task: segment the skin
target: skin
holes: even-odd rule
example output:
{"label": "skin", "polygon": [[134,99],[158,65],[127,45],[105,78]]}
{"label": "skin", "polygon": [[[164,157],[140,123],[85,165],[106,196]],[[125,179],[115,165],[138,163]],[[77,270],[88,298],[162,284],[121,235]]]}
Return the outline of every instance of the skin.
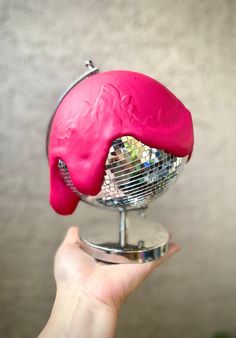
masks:
{"label": "skin", "polygon": [[100,338],[109,338],[114,337],[117,320],[120,308],[127,297],[157,268],[170,257],[175,253],[179,251],[180,247],[176,244],[170,242],[168,253],[160,259],[152,262],[141,264],[109,264],[97,261],[86,253],[80,248],[79,231],[77,227],[70,227],[64,240],[58,250],[55,257],[54,272],[57,290],[55,301],[51,315],[45,327],[38,338],[63,338],[67,337],[74,338],[79,337]]}

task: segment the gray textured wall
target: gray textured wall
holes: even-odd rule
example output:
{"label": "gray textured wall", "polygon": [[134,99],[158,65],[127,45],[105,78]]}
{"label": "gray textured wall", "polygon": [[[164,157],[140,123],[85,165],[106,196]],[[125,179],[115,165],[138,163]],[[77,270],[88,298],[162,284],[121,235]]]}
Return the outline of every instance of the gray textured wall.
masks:
{"label": "gray textured wall", "polygon": [[235,106],[235,22],[236,2],[228,0],[190,1],[169,0],[103,1],[50,0],[46,1],[0,0],[0,21],[1,27],[0,46],[0,116],[1,120],[0,151],[1,166],[0,203],[1,230],[0,235],[0,336],[4,338],[32,337],[37,335],[48,317],[55,293],[52,269],[54,253],[68,226],[74,224],[83,225],[96,220],[96,211],[81,205],[75,215],[65,218],[56,215],[48,206],[48,170],[44,150],[44,138],[47,124],[59,96],[67,85],[82,72],[84,60],[92,58],[102,70],[117,69],[130,69],[149,74],[168,86],[187,106],[193,113],[196,141],[194,154],[181,179],[168,193],[150,207],[149,214],[150,219],[158,218],[173,234],[182,247],[182,251],[159,270],[155,272],[127,302],[123,307],[118,326],[117,337],[209,338],[222,329],[234,335],[236,331],[236,242],[235,209],[236,173],[235,128],[236,123]]}

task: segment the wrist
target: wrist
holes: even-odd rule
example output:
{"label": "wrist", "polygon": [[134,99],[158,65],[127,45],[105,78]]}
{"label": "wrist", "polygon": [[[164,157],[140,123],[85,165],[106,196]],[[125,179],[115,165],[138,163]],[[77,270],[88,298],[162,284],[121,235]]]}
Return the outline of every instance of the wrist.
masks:
{"label": "wrist", "polygon": [[71,285],[60,285],[57,289],[57,293],[51,315],[47,324],[43,332],[41,333],[40,338],[48,337],[53,338],[64,338],[68,337],[72,338],[81,336],[93,338],[94,337],[110,338],[114,336],[118,313],[118,311],[98,301],[79,288]]}

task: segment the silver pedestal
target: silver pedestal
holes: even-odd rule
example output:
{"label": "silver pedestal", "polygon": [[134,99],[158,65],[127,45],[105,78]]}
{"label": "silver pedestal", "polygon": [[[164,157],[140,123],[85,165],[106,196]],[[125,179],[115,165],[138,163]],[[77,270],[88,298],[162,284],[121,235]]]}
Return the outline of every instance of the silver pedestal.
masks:
{"label": "silver pedestal", "polygon": [[117,225],[104,224],[107,222],[97,224],[93,226],[89,226],[81,236],[81,248],[90,255],[99,260],[112,263],[141,263],[153,261],[165,255],[168,249],[168,241],[169,237],[168,233],[160,224],[148,221],[139,215],[134,211],[125,212],[124,210],[120,210],[120,224],[118,228]]}

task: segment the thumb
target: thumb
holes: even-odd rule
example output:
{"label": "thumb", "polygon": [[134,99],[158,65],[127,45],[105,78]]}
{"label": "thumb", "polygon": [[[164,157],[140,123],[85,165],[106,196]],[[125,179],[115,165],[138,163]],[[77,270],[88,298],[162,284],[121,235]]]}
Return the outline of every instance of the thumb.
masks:
{"label": "thumb", "polygon": [[78,227],[74,226],[72,227],[70,227],[67,232],[62,244],[74,244],[79,242],[79,231]]}

